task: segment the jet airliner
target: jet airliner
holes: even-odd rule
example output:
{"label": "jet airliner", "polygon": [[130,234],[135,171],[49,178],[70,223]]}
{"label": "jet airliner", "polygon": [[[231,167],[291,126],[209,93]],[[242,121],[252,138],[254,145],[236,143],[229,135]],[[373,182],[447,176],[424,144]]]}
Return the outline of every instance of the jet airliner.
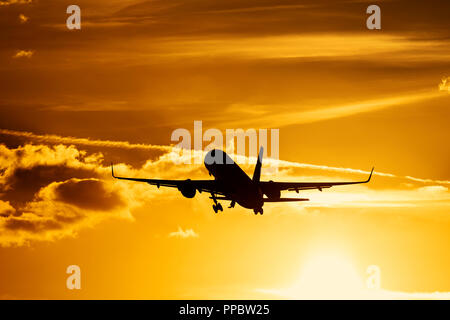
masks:
{"label": "jet airliner", "polygon": [[210,175],[214,176],[214,180],[166,180],[154,179],[121,177],[115,175],[113,165],[111,165],[112,176],[117,179],[143,182],[160,187],[173,187],[178,189],[185,198],[193,198],[198,190],[199,193],[206,192],[211,194],[210,198],[214,203],[212,207],[215,213],[224,210],[219,201],[230,201],[229,208],[234,208],[236,203],[245,208],[253,210],[255,214],[263,214],[263,205],[267,202],[278,202],[309,201],[309,199],[303,198],[281,198],[281,191],[295,191],[316,189],[320,191],[325,188],[329,188],[333,186],[357,184],[368,183],[371,179],[374,168],[372,170],[367,180],[351,182],[286,182],[260,181],[263,152],[263,148],[261,146],[252,179],[223,151],[218,149],[210,150],[205,157],[204,164]]}

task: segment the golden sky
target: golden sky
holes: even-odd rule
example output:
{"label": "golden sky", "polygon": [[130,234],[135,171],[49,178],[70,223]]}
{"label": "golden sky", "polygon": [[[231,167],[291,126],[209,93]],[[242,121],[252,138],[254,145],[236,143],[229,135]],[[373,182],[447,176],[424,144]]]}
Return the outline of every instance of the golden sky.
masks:
{"label": "golden sky", "polygon": [[[445,0],[417,1],[395,0],[377,1],[381,9],[382,30],[366,30],[366,9],[371,1],[177,0],[130,1],[76,1],[81,9],[81,30],[66,29],[66,9],[72,2],[49,0],[0,0],[0,275],[0,298],[15,299],[148,298],[152,299],[209,298],[449,298],[450,286],[450,171],[449,167],[450,45],[449,1]],[[179,127],[193,131],[194,120],[201,120],[205,129],[280,128],[279,169],[275,176],[267,169],[276,162],[265,161],[263,179],[298,181],[364,179],[374,164],[376,168],[371,184],[300,193],[312,201],[305,203],[266,204],[263,217],[239,207],[215,216],[210,199],[204,194],[186,200],[177,190],[163,190],[143,184],[111,180],[109,162],[114,162],[121,175],[174,179],[208,179],[208,175],[203,166],[175,164],[171,132]],[[66,267],[73,264],[81,266],[81,290],[66,289]],[[369,265],[377,265],[381,272],[381,289],[372,291],[364,289]],[[245,170],[251,175],[253,165],[245,165]]]}

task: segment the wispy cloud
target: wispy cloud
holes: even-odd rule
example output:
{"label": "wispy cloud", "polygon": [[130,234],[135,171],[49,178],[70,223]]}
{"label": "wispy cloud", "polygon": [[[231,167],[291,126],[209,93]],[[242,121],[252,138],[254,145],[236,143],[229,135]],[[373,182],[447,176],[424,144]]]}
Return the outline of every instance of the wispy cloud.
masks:
{"label": "wispy cloud", "polygon": [[[165,57],[186,56],[195,57],[204,56],[254,58],[267,59],[303,58],[314,59],[323,59],[341,57],[347,59],[351,57],[359,57],[370,60],[375,59],[380,59],[380,55],[387,53],[397,53],[392,59],[399,59],[406,60],[417,59],[421,54],[423,59],[440,58],[446,57],[437,49],[447,42],[413,41],[405,37],[389,35],[377,35],[369,37],[365,35],[320,33],[313,35],[283,35],[259,37],[225,38],[204,38],[190,39],[179,38],[174,40],[168,39],[158,41],[158,46]],[[428,48],[427,53],[422,51]],[[436,52],[431,51],[436,47]],[[345,42],[345,47],[341,44]],[[411,51],[415,51],[412,56]]]}
{"label": "wispy cloud", "polygon": [[441,91],[445,91],[450,92],[450,77],[444,77],[443,79],[442,77],[441,83],[439,85],[439,90]]}
{"label": "wispy cloud", "polygon": [[19,14],[19,19],[20,23],[26,23],[29,19],[29,17],[28,17],[23,14]]}
{"label": "wispy cloud", "polygon": [[409,176],[405,176],[405,178],[416,182],[427,183],[433,183],[446,184],[450,184],[450,181],[448,180],[441,180],[425,179]]}
{"label": "wispy cloud", "polygon": [[18,50],[13,56],[13,58],[31,58],[33,56],[34,52],[35,51],[29,50]]}
{"label": "wispy cloud", "polygon": [[188,229],[184,230],[180,227],[178,227],[178,230],[174,232],[169,233],[168,237],[183,238],[181,239],[190,238],[197,238],[200,236],[192,229]]}
{"label": "wispy cloud", "polygon": [[[30,132],[5,129],[0,129],[0,134],[8,135],[25,138],[31,141],[60,144],[103,147],[108,148],[151,150],[165,151],[158,161],[176,164],[180,164],[185,163],[187,159],[199,158],[203,159],[206,153],[201,150],[192,150],[191,152],[181,153],[179,148],[173,146],[145,144],[136,144],[125,141],[105,140],[92,139],[86,138],[70,137],[55,135],[41,135]],[[348,168],[289,161],[268,158],[264,160],[264,167],[276,167],[281,169],[286,168],[301,168],[334,172],[356,174],[363,174],[368,175],[370,171],[352,168]],[[391,173],[381,172],[376,170],[373,175],[377,176],[391,178],[399,178],[421,183],[430,184],[450,184],[449,180],[438,180],[414,177],[410,176],[399,176]],[[232,158],[240,164],[256,163],[256,158],[237,155]],[[198,163],[203,163],[203,160]]]}
{"label": "wispy cloud", "polygon": [[276,10],[287,10],[300,9],[312,7],[315,5],[293,4],[288,4],[286,5],[273,5],[245,7],[225,9],[219,9],[207,10],[203,12],[206,13],[244,13],[248,12],[250,13],[255,12],[266,11],[270,11],[272,12]]}
{"label": "wispy cloud", "polygon": [[365,186],[354,187],[350,190],[336,189],[332,192],[320,193],[303,193],[306,197],[310,197],[312,200],[302,205],[302,207],[315,208],[373,208],[377,207],[402,208],[425,208],[429,208],[433,206],[437,206],[443,208],[450,208],[450,194],[447,187],[435,185],[436,186],[428,186],[409,189],[389,188],[378,190],[369,189]]}
{"label": "wispy cloud", "polygon": [[0,0],[0,6],[7,6],[15,4],[30,4],[34,1],[32,0]]}
{"label": "wispy cloud", "polygon": [[[331,106],[325,106],[321,108],[305,108],[311,110],[291,112],[280,112],[273,114],[272,110],[279,110],[280,108],[276,106],[260,106],[246,105],[245,108],[250,110],[255,109],[262,109],[266,110],[266,114],[259,116],[253,116],[253,122],[249,122],[246,118],[246,125],[258,124],[259,126],[276,127],[282,127],[290,125],[299,124],[312,123],[327,120],[351,116],[364,113],[377,111],[392,107],[411,104],[436,98],[443,97],[442,92],[435,90],[426,90],[422,92],[413,92],[396,96],[373,100],[361,101],[353,103]],[[240,125],[240,120],[228,122],[226,126],[235,127]],[[297,109],[297,106],[291,106],[291,108],[284,108],[293,110]]]}
{"label": "wispy cloud", "polygon": [[55,135],[43,135],[35,134],[30,132],[10,130],[6,129],[0,129],[0,134],[8,135],[13,136],[25,138],[36,141],[51,143],[70,144],[90,146],[104,147],[111,148],[132,149],[149,150],[163,150],[167,151],[171,150],[171,146],[167,146],[144,144],[140,144],[132,143],[124,141],[99,140],[86,138],[66,137]]}

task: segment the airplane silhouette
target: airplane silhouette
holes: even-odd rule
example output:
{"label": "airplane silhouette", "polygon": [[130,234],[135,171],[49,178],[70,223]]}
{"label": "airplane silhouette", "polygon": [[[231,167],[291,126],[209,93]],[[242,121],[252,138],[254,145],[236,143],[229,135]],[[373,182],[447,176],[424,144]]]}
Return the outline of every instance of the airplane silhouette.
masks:
{"label": "airplane silhouette", "polygon": [[289,191],[293,191],[317,189],[320,191],[325,188],[329,188],[333,186],[368,183],[371,179],[374,168],[372,170],[367,180],[354,182],[286,182],[260,181],[263,152],[263,147],[261,147],[252,179],[223,151],[216,149],[209,151],[205,157],[204,164],[210,175],[214,176],[215,180],[168,180],[137,178],[131,178],[115,176],[113,166],[111,163],[111,171],[114,178],[118,179],[150,183],[148,184],[152,185],[177,188],[185,198],[193,198],[197,192],[207,192],[211,194],[210,198],[214,203],[212,207],[215,213],[224,210],[218,200],[231,201],[229,208],[234,208],[236,203],[245,208],[253,210],[255,214],[263,214],[263,205],[267,202],[278,202],[309,201],[309,199],[303,198],[281,198],[281,191],[285,190]]}

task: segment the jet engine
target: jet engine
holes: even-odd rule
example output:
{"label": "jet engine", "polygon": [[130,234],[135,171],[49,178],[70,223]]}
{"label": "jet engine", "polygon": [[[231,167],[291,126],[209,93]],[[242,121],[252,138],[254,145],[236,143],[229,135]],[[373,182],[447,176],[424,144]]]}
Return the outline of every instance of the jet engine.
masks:
{"label": "jet engine", "polygon": [[184,197],[188,198],[192,198],[195,196],[196,192],[196,190],[191,180],[189,179],[186,180],[186,181],[181,184],[178,188],[178,189],[182,194]]}

